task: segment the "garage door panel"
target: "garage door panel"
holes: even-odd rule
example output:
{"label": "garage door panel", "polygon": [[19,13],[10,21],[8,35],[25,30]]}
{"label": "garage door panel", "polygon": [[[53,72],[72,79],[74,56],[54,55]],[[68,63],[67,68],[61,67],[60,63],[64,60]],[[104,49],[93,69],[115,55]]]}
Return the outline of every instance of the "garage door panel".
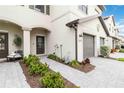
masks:
{"label": "garage door panel", "polygon": [[94,55],[94,36],[89,35],[85,34],[83,36],[83,56],[84,58],[93,57]]}

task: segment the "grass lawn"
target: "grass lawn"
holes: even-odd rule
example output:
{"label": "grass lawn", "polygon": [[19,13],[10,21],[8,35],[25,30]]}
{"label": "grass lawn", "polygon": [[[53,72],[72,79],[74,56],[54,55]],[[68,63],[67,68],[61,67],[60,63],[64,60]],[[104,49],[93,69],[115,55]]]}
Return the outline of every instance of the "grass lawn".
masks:
{"label": "grass lawn", "polygon": [[124,53],[124,49],[120,49],[119,52]]}
{"label": "grass lawn", "polygon": [[116,60],[124,62],[124,58],[117,58]]}

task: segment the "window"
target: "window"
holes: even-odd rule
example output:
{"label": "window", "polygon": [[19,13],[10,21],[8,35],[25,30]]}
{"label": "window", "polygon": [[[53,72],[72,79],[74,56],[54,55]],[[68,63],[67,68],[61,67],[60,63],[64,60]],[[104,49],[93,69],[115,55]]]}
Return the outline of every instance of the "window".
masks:
{"label": "window", "polygon": [[80,5],[79,8],[81,10],[85,13],[88,14],[88,6],[86,5]]}
{"label": "window", "polygon": [[50,15],[50,6],[48,5],[46,5],[46,14]]}
{"label": "window", "polygon": [[45,12],[44,6],[45,7],[44,5],[35,5],[35,9],[43,13]]}
{"label": "window", "polygon": [[46,5],[29,5],[29,8],[32,9],[33,9],[46,14],[49,15],[50,15],[50,6],[48,5],[44,6]]}

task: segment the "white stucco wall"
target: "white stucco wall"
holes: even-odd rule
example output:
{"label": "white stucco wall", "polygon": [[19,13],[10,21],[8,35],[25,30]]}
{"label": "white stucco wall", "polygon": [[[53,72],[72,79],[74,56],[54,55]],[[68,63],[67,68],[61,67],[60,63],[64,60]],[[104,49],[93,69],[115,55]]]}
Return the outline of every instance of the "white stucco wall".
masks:
{"label": "white stucco wall", "polygon": [[61,56],[60,48],[61,43],[63,45],[62,50],[62,54],[63,56],[61,57],[68,57],[72,59],[75,59],[75,40],[74,31],[70,30],[71,29],[67,27],[66,24],[67,23],[68,23],[70,19],[70,15],[69,14],[65,16],[64,16],[59,19],[55,20],[57,21],[52,22],[53,26],[53,31],[48,34],[47,39],[48,42],[46,42],[50,44],[47,46],[48,53],[52,53],[55,52],[55,47],[53,46],[58,45],[59,47],[56,51],[56,54],[59,56]]}
{"label": "white stucco wall", "polygon": [[[36,35],[45,35],[46,37],[46,54],[55,52],[55,47],[53,47],[57,44],[59,47],[56,51],[57,56],[61,56],[60,49],[60,45],[62,44],[63,45],[62,50],[63,57],[67,56],[71,59],[75,59],[75,32],[71,29],[66,26],[67,23],[76,19],[88,16],[97,14],[96,10],[95,12],[95,8],[100,12],[102,11],[96,6],[88,6],[88,15],[87,15],[82,11],[79,10],[78,6],[49,6],[51,7],[50,12],[50,16],[46,15],[42,13],[28,8],[28,5],[27,7],[19,6],[0,6],[0,11],[1,11],[0,15],[0,19],[9,21],[17,24],[21,26],[22,27],[32,28],[37,27],[42,27],[48,29],[50,32],[46,34],[46,32],[42,31],[32,31],[30,32],[31,36],[31,41],[30,45],[31,49],[31,54],[36,54]],[[81,30],[79,31],[82,31],[82,26],[84,30],[85,26],[87,29],[87,30],[83,32],[87,32],[95,35],[97,34],[93,32],[90,30],[96,31],[96,25],[95,25],[97,21],[92,21],[94,22],[84,24],[81,26],[79,26]],[[100,33],[103,35],[102,30]],[[11,52],[13,48],[10,48]],[[98,44],[96,44],[97,46],[95,47],[98,47]],[[96,37],[96,41],[98,40]],[[13,33],[17,33],[17,30],[16,32]],[[93,28],[91,27],[92,25],[93,27]],[[96,55],[98,54],[96,53],[95,53]],[[22,32],[21,34],[23,35]],[[9,36],[12,37],[14,36]],[[100,34],[99,35],[100,37]],[[10,40],[11,42],[11,39]]]}
{"label": "white stucco wall", "polygon": [[8,49],[9,51],[8,52],[9,54],[17,50],[20,50],[21,49],[22,51],[23,47],[23,43],[21,47],[16,47],[16,46],[13,42],[13,41],[15,37],[15,35],[19,35],[22,39],[23,41],[23,31],[22,31],[20,27],[19,29],[19,27],[15,25],[10,23],[6,23],[0,22],[0,32],[3,32],[8,33]]}
{"label": "white stucco wall", "polygon": [[[95,40],[94,38],[95,44],[95,56],[98,56],[100,53],[100,37],[101,37],[105,38],[105,46],[107,44],[106,40],[106,34],[98,18],[95,19],[90,21],[89,21],[85,23],[82,23],[78,25],[78,60],[81,61],[83,60],[83,37],[79,37],[79,33],[80,34],[84,35],[82,34],[84,33],[95,36]],[[99,31],[98,32],[97,27],[98,23],[100,28],[99,27]]]}
{"label": "white stucco wall", "polygon": [[36,27],[42,27],[46,28],[50,30],[52,29],[51,24],[51,17],[42,13],[28,8],[29,7],[18,6],[14,5],[16,6],[0,6],[0,19],[5,20],[9,20],[7,21],[13,22],[23,27],[33,28]]}
{"label": "white stucco wall", "polygon": [[112,39],[111,37],[107,37],[107,44],[110,48],[111,50],[113,48]]}
{"label": "white stucco wall", "polygon": [[[79,18],[80,18],[93,15],[98,14],[95,10],[95,8],[100,12],[102,11],[96,6],[88,6],[88,15],[86,15],[83,11],[79,10],[78,6],[51,6],[51,15],[52,21],[53,31],[47,35],[47,39],[48,43],[47,49],[48,53],[52,53],[55,52],[55,47],[53,46],[58,45],[59,47],[56,51],[56,54],[59,56],[61,56],[60,48],[61,43],[63,46],[63,52],[62,50],[63,57],[68,56],[69,56],[70,59],[75,59],[75,31],[66,26],[67,23]],[[104,34],[100,36],[104,36],[105,33],[101,31],[101,34]],[[94,25],[95,22],[92,23],[88,25]],[[79,53],[80,55],[78,56],[84,57],[81,55],[83,53]],[[84,51],[80,50],[78,51],[82,52]],[[88,27],[89,31],[91,30]],[[83,47],[80,48],[81,49],[83,49]],[[79,46],[78,48],[79,50]]]}

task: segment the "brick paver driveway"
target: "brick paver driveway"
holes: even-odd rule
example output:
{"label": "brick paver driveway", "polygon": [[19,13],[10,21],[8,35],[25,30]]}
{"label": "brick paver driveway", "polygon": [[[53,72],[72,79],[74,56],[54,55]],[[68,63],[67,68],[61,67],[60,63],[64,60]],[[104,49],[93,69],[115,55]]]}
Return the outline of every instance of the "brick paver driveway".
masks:
{"label": "brick paver driveway", "polygon": [[103,88],[110,87],[108,88],[123,87],[124,89],[124,63],[122,62],[116,61],[116,60],[101,58],[95,57],[97,58],[90,58],[91,62],[91,64],[95,65],[96,66],[95,70],[92,71],[88,73],[84,73],[82,72],[65,65],[61,64],[62,63],[58,63],[49,59],[45,57],[43,57],[42,59],[41,57],[41,62],[45,62],[49,65],[52,70],[59,72],[67,79],[76,85],[81,87],[84,88],[84,87],[89,88],[99,88],[97,87]]}
{"label": "brick paver driveway", "polygon": [[12,62],[7,62],[9,63],[5,62],[7,63],[0,63],[0,88],[26,88],[30,87],[26,81],[26,79],[21,68],[19,63],[17,61],[16,63]]}

